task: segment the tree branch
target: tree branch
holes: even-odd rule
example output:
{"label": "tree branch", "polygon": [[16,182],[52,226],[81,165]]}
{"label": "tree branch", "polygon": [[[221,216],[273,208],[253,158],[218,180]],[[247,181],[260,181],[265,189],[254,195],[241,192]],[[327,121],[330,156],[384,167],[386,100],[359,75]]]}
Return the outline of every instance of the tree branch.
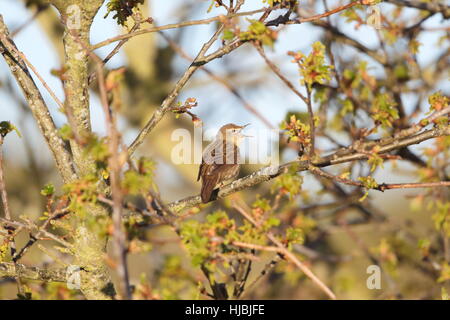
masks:
{"label": "tree branch", "polygon": [[[170,109],[171,105],[174,101],[183,87],[195,71],[201,66],[217,58],[219,58],[239,47],[245,42],[240,40],[236,40],[207,56],[204,56],[200,53],[186,71],[182,77],[177,83],[172,91],[163,102],[160,108],[156,110],[152,117],[141,131],[138,136],[129,147],[129,155],[132,155],[136,149],[144,140],[149,133]],[[359,4],[364,4],[366,0],[359,0],[359,1],[345,5],[321,14],[315,15],[311,17],[298,19],[295,21],[282,21],[287,24],[307,22],[317,20],[331,15]],[[150,32],[161,31],[167,29],[174,28],[191,24],[181,23],[182,24],[172,25],[165,28],[153,28]],[[273,7],[250,12],[250,13],[265,12],[263,17],[267,17],[267,13],[277,8]],[[132,32],[131,34],[120,36],[115,38],[116,41],[132,36]],[[213,38],[217,39],[218,35],[218,31],[207,44],[208,48],[212,44]],[[195,24],[210,23],[209,19],[197,21]],[[104,45],[103,42],[92,47],[93,50]],[[220,16],[211,19],[223,20],[226,16]],[[149,31],[144,30],[136,31],[136,34],[141,34]],[[226,17],[237,16],[240,14],[234,14]],[[205,53],[207,51],[202,48],[201,52]],[[269,26],[271,25],[270,21],[265,24]],[[222,24],[219,30],[225,26]],[[300,95],[304,101],[305,99],[300,93]]]}
{"label": "tree branch", "polygon": [[[307,171],[311,163],[317,167],[324,167],[352,161],[368,159],[371,149],[375,146],[379,146],[379,155],[411,145],[420,143],[424,141],[442,136],[450,135],[450,126],[442,128],[434,128],[415,135],[403,138],[397,138],[391,137],[375,141],[371,141],[363,143],[358,146],[352,146],[339,150],[332,154],[321,158],[313,162],[305,161],[292,161],[277,167],[265,167],[243,178],[234,181],[220,189],[217,196],[217,199],[225,198],[229,195],[272,179],[286,172],[291,168],[295,168],[296,172]],[[179,212],[184,209],[193,207],[202,203],[199,195],[197,196],[191,196],[171,203],[167,205],[173,212]]]}
{"label": "tree branch", "polygon": [[299,24],[312,21],[319,20],[323,18],[328,17],[332,15],[353,7],[357,5],[366,5],[370,4],[370,0],[358,0],[350,3],[349,4],[343,5],[331,10],[329,10],[321,14],[317,14],[309,17],[301,17],[294,19],[290,20],[288,15],[283,15],[273,20],[270,21],[265,25],[270,26],[277,26],[281,24]]}
{"label": "tree branch", "polygon": [[112,217],[114,229],[113,235],[114,245],[113,247],[117,262],[117,271],[121,281],[120,285],[122,298],[130,300],[131,298],[129,275],[127,263],[127,253],[126,234],[123,229],[122,218],[122,207],[123,195],[120,180],[121,166],[119,156],[120,137],[116,127],[116,116],[114,111],[110,109],[107,97],[107,92],[103,70],[103,62],[99,57],[96,61],[97,76],[101,101],[105,117],[105,125],[107,129],[107,134],[109,138],[108,147],[110,154],[108,161],[108,165],[110,172],[110,183],[113,202],[113,208]]}
{"label": "tree branch", "polygon": [[50,282],[67,282],[66,269],[57,269],[53,270],[43,269],[35,267],[29,267],[22,264],[15,264],[11,262],[0,262],[0,277],[4,277],[19,278],[29,280],[36,280]]}
{"label": "tree branch", "polygon": [[[4,175],[3,164],[3,145],[5,134],[1,134],[0,137],[0,192],[2,205],[6,220],[11,221],[11,215],[9,207],[8,199]],[[17,247],[15,238],[15,234],[13,229],[8,229],[8,235],[10,243],[10,249],[11,257],[14,257],[16,253]],[[23,289],[20,277],[17,277],[16,280],[18,288],[18,293],[23,295]],[[14,268],[16,269],[17,266],[14,260]]]}
{"label": "tree branch", "polygon": [[[280,240],[278,240],[272,232],[268,231],[266,234],[267,238],[276,246],[274,247],[260,246],[251,244],[250,249],[263,250],[274,251],[279,253],[297,267],[309,278],[331,299],[335,300],[336,298],[335,294],[302,262],[290,251],[284,246]],[[242,215],[253,224],[257,228],[261,228],[257,221],[255,221],[247,211],[236,203],[233,203],[233,207]],[[233,244],[239,246],[243,247],[244,243],[234,241]],[[246,248],[249,248],[248,244]]]}
{"label": "tree branch", "polygon": [[140,132],[128,149],[128,153],[130,156],[134,153],[138,146],[142,144],[146,137],[161,120],[170,109],[173,103],[178,96],[179,93],[196,70],[205,64],[215,59],[222,57],[243,44],[241,41],[235,41],[221,48],[209,55],[205,56],[206,51],[212,44],[211,40],[216,38],[220,35],[216,32],[209,42],[204,45],[197,56],[183,75],[178,81],[170,93],[160,106],[154,113],[151,118]]}
{"label": "tree branch", "polygon": [[[229,81],[224,78],[217,75],[205,66],[199,68],[206,73],[211,79],[213,79],[222,85],[241,102],[246,109],[257,117],[263,123],[270,129],[275,129],[274,125],[260,112],[252,105],[241,95],[236,87]],[[158,32],[168,43],[170,47],[180,55],[180,56],[189,61],[193,60],[179,45],[163,32]]]}
{"label": "tree branch", "polygon": [[64,182],[70,182],[77,178],[71,155],[65,148],[63,140],[61,139],[45,102],[28,70],[26,65],[17,53],[18,51],[13,41],[9,37],[9,33],[7,28],[3,21],[3,18],[0,14],[0,36],[9,40],[5,42],[0,39],[0,51],[9,67],[17,82],[24,94],[25,98],[49,147],[52,152],[55,162]]}
{"label": "tree branch", "polygon": [[172,29],[177,29],[183,27],[196,25],[209,24],[213,22],[218,21],[234,18],[235,17],[251,15],[258,13],[264,12],[268,10],[274,8],[263,8],[255,10],[237,13],[226,15],[221,15],[214,17],[206,19],[196,20],[172,24],[168,24],[163,26],[156,27],[152,27],[121,35],[105,40],[96,44],[91,47],[91,50],[95,50],[111,43],[131,38],[143,34],[161,31]]}
{"label": "tree branch", "polygon": [[385,0],[386,2],[395,4],[399,6],[404,6],[427,11],[433,14],[440,13],[442,13],[443,17],[446,19],[450,18],[450,6],[443,4],[436,2],[438,1],[432,2],[428,2],[409,0]]}
{"label": "tree branch", "polygon": [[[62,77],[64,90],[66,95],[65,110],[72,130],[76,137],[86,137],[91,131],[89,102],[88,61],[88,57],[85,48],[90,47],[89,33],[94,17],[104,0],[71,0],[67,1],[53,0],[52,2],[58,10],[61,16],[61,21],[64,27],[64,35],[63,40],[65,56],[65,64],[64,73]],[[70,144],[75,162],[79,171],[82,176],[92,172],[94,165],[93,161],[86,157],[80,144],[79,139],[70,139]]]}
{"label": "tree branch", "polygon": [[308,105],[309,101],[303,94],[299,92],[291,82],[283,75],[278,67],[270,60],[268,58],[264,51],[263,47],[259,44],[254,43],[254,45],[257,51],[264,60],[265,62],[269,67],[288,88],[292,91],[302,100]]}
{"label": "tree branch", "polygon": [[[423,188],[450,187],[450,181],[439,181],[435,182],[411,183],[388,184],[384,183],[380,184],[375,187],[371,188],[371,189],[380,191],[384,192],[385,190],[394,189],[400,189]],[[309,171],[319,176],[335,181],[345,184],[359,187],[366,188],[366,186],[361,182],[348,179],[333,175],[318,168],[311,165]]]}

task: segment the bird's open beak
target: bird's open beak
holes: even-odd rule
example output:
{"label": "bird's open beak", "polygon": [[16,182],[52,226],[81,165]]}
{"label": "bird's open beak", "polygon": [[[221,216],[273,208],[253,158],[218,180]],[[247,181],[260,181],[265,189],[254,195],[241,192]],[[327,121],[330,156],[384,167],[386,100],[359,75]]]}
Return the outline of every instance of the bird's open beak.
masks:
{"label": "bird's open beak", "polygon": [[246,124],[242,126],[241,125],[240,136],[243,137],[252,137],[254,136],[242,134],[242,130],[245,130],[243,129],[250,125],[250,123],[249,123],[247,124]]}
{"label": "bird's open beak", "polygon": [[245,130],[243,129],[250,125],[250,123],[247,123],[249,124],[245,124],[243,127],[242,125],[240,135],[242,137],[252,137],[254,136],[242,134],[242,130]]}

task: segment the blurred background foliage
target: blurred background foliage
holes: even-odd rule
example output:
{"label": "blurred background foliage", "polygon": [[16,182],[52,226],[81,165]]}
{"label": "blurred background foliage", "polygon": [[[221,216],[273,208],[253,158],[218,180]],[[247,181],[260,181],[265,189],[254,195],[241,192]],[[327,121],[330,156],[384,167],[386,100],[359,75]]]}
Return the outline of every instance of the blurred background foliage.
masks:
{"label": "blurred background foliage", "polygon": [[[222,215],[240,226],[244,223],[231,201],[243,201],[254,214],[268,212],[283,225],[301,229],[301,241],[292,243],[294,252],[342,299],[440,299],[448,297],[450,276],[450,225],[449,189],[370,191],[366,200],[359,201],[366,191],[361,188],[346,186],[306,172],[284,176],[216,202],[193,209],[194,218],[187,218],[180,228],[189,238],[202,237],[198,230],[220,230],[219,222],[207,217]],[[317,148],[321,154],[356,141],[365,129],[380,123],[379,132],[372,132],[371,138],[386,136],[423,118],[430,109],[429,95],[440,91],[442,96],[450,95],[449,76],[450,52],[448,13],[436,13],[403,6],[400,1],[386,1],[378,5],[383,17],[381,30],[366,25],[367,8],[356,8],[316,22],[276,27],[276,40],[266,50],[267,55],[304,94],[294,51],[309,55],[316,40],[323,43],[325,64],[333,66],[327,81],[312,83],[315,113],[319,118]],[[199,104],[194,110],[206,128],[217,128],[228,122],[243,124],[250,121],[255,129],[276,128],[294,118],[308,123],[307,106],[275,76],[250,44],[206,66],[211,73],[198,71],[177,100],[195,97]],[[169,92],[190,62],[179,55],[182,49],[188,57],[194,56],[207,37],[218,25],[214,23],[137,36],[129,41],[107,65],[108,71],[126,69],[118,72],[120,116],[119,127],[125,143],[129,144]],[[50,181],[59,190],[62,185],[49,153],[26,104],[3,60],[0,64],[0,120],[9,120],[17,126],[23,137],[8,137],[5,143],[5,172],[11,210],[16,217],[23,215],[35,220],[44,213],[46,200],[40,191]],[[195,258],[203,259],[210,254],[180,239],[170,227],[162,226],[134,229],[131,224],[129,264],[135,299],[205,299],[209,288]],[[0,8],[18,46],[36,66],[59,96],[64,97],[59,80],[50,70],[60,70],[64,59],[62,29],[57,12],[43,1],[3,0]],[[402,150],[397,155],[404,159],[363,161],[337,166],[329,171],[337,175],[347,172],[354,179],[370,175],[380,182],[392,183],[448,180],[450,140],[447,136]],[[154,179],[164,201],[171,202],[199,192],[200,184],[196,181],[198,164],[174,165],[170,159],[175,142],[170,136],[177,127],[193,130],[191,117],[168,114],[137,151],[155,162]],[[289,262],[280,261],[252,287],[244,291],[243,297],[250,299],[324,299],[323,293]],[[224,9],[214,7],[207,13],[212,1],[155,1],[139,4],[142,17],[153,17],[155,26],[224,14]],[[105,3],[97,16],[91,31],[92,44],[131,29],[133,23],[129,20],[119,27],[111,14],[105,19],[106,7]],[[67,289],[65,284],[48,284],[29,281],[27,285],[34,299],[81,299],[80,293]],[[35,245],[22,260],[24,264],[52,267],[65,257],[63,253],[50,253]],[[94,84],[90,87],[93,130],[101,135],[105,133],[97,88]],[[272,251],[256,253],[248,283],[252,283],[276,256]],[[382,272],[382,288],[374,291],[367,288],[367,266],[380,265]],[[339,1],[301,1],[302,11],[319,13],[339,5]],[[283,137],[280,152],[281,163],[295,159],[298,140],[287,142]],[[0,279],[0,299],[16,297],[15,283],[7,279]],[[59,127],[64,124],[64,118],[48,95],[44,94]],[[227,265],[217,266],[217,279],[230,282]],[[243,165],[240,176],[256,171],[261,165]],[[247,1],[242,10],[260,8],[263,1]],[[103,58],[113,47],[109,46],[95,52]],[[240,18],[242,31],[251,23]],[[445,6],[445,1],[420,1],[416,3],[439,3]],[[18,240],[19,245],[28,241],[24,235]],[[252,105],[259,115],[249,110]],[[236,89],[224,86],[224,81]]]}

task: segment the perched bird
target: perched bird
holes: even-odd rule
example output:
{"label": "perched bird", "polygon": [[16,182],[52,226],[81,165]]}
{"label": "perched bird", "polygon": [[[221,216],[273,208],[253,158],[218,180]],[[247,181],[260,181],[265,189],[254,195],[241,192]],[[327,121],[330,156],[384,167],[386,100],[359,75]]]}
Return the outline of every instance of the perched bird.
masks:
{"label": "perched bird", "polygon": [[202,155],[202,162],[200,166],[197,181],[201,178],[202,180],[201,195],[202,202],[206,203],[210,201],[214,190],[219,187],[228,180],[233,179],[238,175],[240,167],[240,161],[239,144],[246,135],[242,134],[242,130],[250,124],[240,126],[230,123],[221,127],[215,138],[205,149]]}

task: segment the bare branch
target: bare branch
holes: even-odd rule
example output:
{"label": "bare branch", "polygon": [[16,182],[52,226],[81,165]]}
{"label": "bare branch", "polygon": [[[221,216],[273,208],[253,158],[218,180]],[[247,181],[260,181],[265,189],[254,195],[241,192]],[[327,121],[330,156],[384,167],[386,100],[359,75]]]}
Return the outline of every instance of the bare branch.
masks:
{"label": "bare branch", "polygon": [[[384,183],[372,188],[372,189],[384,192],[385,190],[394,189],[400,189],[423,188],[450,187],[450,181],[440,181],[436,182],[416,183],[410,183],[388,184]],[[361,182],[352,180],[333,175],[318,168],[312,165],[309,167],[309,171],[319,176],[345,184],[364,188],[366,186]]]}
{"label": "bare branch", "polygon": [[131,299],[131,292],[129,280],[129,274],[127,264],[127,256],[126,235],[122,223],[122,209],[123,195],[120,184],[120,175],[121,167],[119,157],[120,138],[116,128],[116,120],[115,113],[109,107],[103,70],[103,62],[99,58],[96,62],[97,74],[101,101],[105,118],[108,137],[108,144],[110,155],[108,162],[110,172],[111,190],[113,201],[113,211],[112,216],[114,228],[114,250],[118,263],[117,267],[119,276],[121,280],[122,297],[126,299]]}
{"label": "bare branch", "polygon": [[426,2],[414,0],[387,0],[386,2],[392,3],[401,6],[409,7],[427,11],[433,14],[442,13],[443,17],[446,19],[450,18],[450,6],[443,4],[436,2],[438,1]]}
{"label": "bare branch", "polygon": [[23,53],[18,50],[17,49],[4,34],[0,34],[0,38],[1,42],[5,43],[14,53],[16,55],[21,58],[37,77],[42,84],[54,100],[62,110],[64,109],[64,105],[63,104],[59,99],[54,92],[45,81],[37,70],[26,57]]}
{"label": "bare branch", "polygon": [[142,144],[146,137],[161,120],[170,109],[173,103],[182,89],[190,78],[199,67],[213,60],[221,57],[242,45],[242,41],[236,41],[229,44],[209,55],[205,56],[206,51],[212,44],[211,40],[216,39],[220,35],[216,32],[209,42],[204,45],[197,56],[189,67],[175,85],[171,92],[155,112],[128,149],[128,154],[131,156],[140,144]]}
{"label": "bare branch", "polygon": [[300,18],[289,20],[289,16],[284,15],[278,17],[278,18],[268,22],[266,25],[269,26],[277,26],[281,24],[299,24],[312,21],[319,20],[323,18],[328,17],[332,15],[353,7],[357,5],[369,4],[370,0],[358,0],[345,5],[340,6],[334,9],[328,11],[321,14],[317,14],[310,17]]}
{"label": "bare branch", "polygon": [[[243,105],[247,110],[253,114],[263,122],[267,127],[272,129],[276,127],[260,112],[243,97],[239,92],[237,88],[225,79],[217,75],[205,66],[200,67],[200,69],[205,72],[208,76],[224,86],[228,90],[239,100],[240,100]],[[182,48],[169,37],[162,32],[160,32],[161,35],[168,43],[173,49],[175,51],[182,57],[187,60],[191,61],[192,59]]]}
{"label": "bare branch", "polygon": [[[311,163],[315,166],[320,167],[324,167],[357,160],[367,159],[370,155],[369,151],[375,146],[380,146],[378,154],[381,154],[400,149],[410,145],[417,144],[427,140],[442,136],[450,135],[450,126],[443,128],[437,128],[425,131],[419,134],[401,139],[392,137],[375,141],[371,141],[361,144],[356,150],[353,146],[339,150],[331,155],[323,157],[311,162],[307,161],[293,161],[282,165],[276,168],[265,167],[243,178],[234,181],[220,189],[218,193],[217,199],[224,198],[229,195],[272,179],[286,172],[291,168],[295,168],[297,172],[308,170]],[[193,207],[197,205],[201,204],[201,196],[191,196],[168,204],[168,207],[175,212],[179,212],[184,209]]]}
{"label": "bare branch", "polygon": [[308,104],[308,99],[296,89],[294,85],[283,75],[279,69],[273,62],[269,60],[265,53],[263,49],[260,44],[255,44],[255,47],[259,53],[266,63],[270,68],[289,88],[290,89],[307,104]]}
{"label": "bare branch", "polygon": [[240,16],[246,16],[267,11],[274,8],[262,8],[257,10],[235,13],[227,15],[221,15],[214,17],[206,19],[197,20],[189,21],[161,26],[148,28],[126,34],[117,36],[103,41],[96,44],[91,47],[91,50],[95,50],[111,43],[144,34],[172,29],[175,29],[183,27],[196,25],[209,24],[216,21],[220,21],[229,19]]}
{"label": "bare branch", "polygon": [[[278,252],[294,264],[323,291],[325,292],[328,297],[334,300],[337,299],[335,295],[314,273],[304,264],[291,252],[276,238],[272,232],[268,231],[266,234],[267,238],[273,243],[275,244],[275,247],[271,247],[255,245],[250,245],[250,248],[258,250],[265,250]],[[233,203],[233,207],[255,226],[255,227],[260,228],[260,226],[250,215],[247,211],[236,203]],[[244,244],[239,241],[238,245],[242,246]],[[235,242],[232,243],[235,244]]]}
{"label": "bare branch", "polygon": [[16,264],[8,262],[0,262],[0,277],[20,278],[28,280],[36,280],[48,282],[66,282],[67,280],[66,270],[64,269],[48,270],[35,267],[29,267],[22,264]]}
{"label": "bare branch", "polygon": [[3,21],[3,18],[0,14],[0,35],[10,41],[6,42],[1,42],[0,50],[16,80],[23,92],[26,100],[51,151],[55,160],[58,169],[64,182],[70,182],[77,178],[71,155],[66,149],[63,141],[59,135],[53,120],[43,98],[29,72],[23,60],[17,54],[18,51],[13,41],[8,36],[8,30]]}
{"label": "bare branch", "polygon": [[[6,220],[10,221],[12,220],[9,206],[7,193],[6,189],[4,173],[3,166],[3,142],[5,137],[2,133],[0,136],[0,191],[1,199]],[[8,228],[8,235],[11,242],[10,246],[11,248],[10,253],[13,258],[16,253],[17,248],[16,245],[14,230]],[[19,294],[23,294],[23,290],[20,278],[21,277],[17,277],[16,280]],[[16,270],[17,265],[14,266]]]}

